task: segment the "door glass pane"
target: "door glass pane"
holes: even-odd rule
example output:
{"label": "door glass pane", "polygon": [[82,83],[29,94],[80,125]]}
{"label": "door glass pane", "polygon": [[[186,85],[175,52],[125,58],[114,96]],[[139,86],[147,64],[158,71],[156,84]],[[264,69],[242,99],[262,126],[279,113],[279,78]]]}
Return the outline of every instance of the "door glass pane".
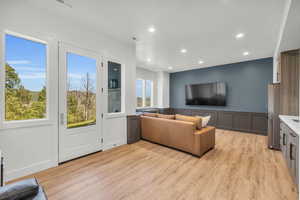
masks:
{"label": "door glass pane", "polygon": [[41,119],[46,117],[46,71],[47,55],[46,57],[47,48],[45,44],[7,34],[5,36],[5,121],[18,120]]}
{"label": "door glass pane", "polygon": [[143,107],[143,80],[139,79],[137,80],[136,81],[136,89],[137,103],[137,107]]}
{"label": "door glass pane", "polygon": [[108,113],[114,113],[121,112],[121,64],[112,62],[108,62]]}
{"label": "door glass pane", "polygon": [[73,128],[92,125],[96,124],[96,60],[94,59],[72,53],[67,53],[67,128]]}
{"label": "door glass pane", "polygon": [[145,106],[148,107],[152,106],[152,81],[150,80],[146,80],[146,84],[145,87],[146,85],[145,92]]}

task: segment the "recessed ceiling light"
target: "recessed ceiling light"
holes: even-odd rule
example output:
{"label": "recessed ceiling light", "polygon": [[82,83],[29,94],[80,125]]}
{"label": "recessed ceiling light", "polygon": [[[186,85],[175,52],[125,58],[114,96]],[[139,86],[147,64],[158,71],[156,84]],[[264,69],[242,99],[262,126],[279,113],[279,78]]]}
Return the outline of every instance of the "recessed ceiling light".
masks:
{"label": "recessed ceiling light", "polygon": [[148,28],[148,30],[150,33],[154,33],[156,31],[155,27],[152,26]]}
{"label": "recessed ceiling light", "polygon": [[149,58],[147,58],[147,62],[151,62],[151,59]]}
{"label": "recessed ceiling light", "polygon": [[199,60],[198,63],[199,64],[203,64],[205,62],[203,60]]}
{"label": "recessed ceiling light", "polygon": [[186,53],[188,51],[185,49],[181,49],[180,53],[181,52],[182,53]]}
{"label": "recessed ceiling light", "polygon": [[244,57],[245,56],[248,56],[250,53],[247,51],[243,52]]}
{"label": "recessed ceiling light", "polygon": [[174,68],[170,66],[170,67],[167,68],[170,70],[172,70]]}
{"label": "recessed ceiling light", "polygon": [[246,35],[243,33],[240,33],[236,34],[235,38],[236,36],[236,39],[240,39],[244,37]]}

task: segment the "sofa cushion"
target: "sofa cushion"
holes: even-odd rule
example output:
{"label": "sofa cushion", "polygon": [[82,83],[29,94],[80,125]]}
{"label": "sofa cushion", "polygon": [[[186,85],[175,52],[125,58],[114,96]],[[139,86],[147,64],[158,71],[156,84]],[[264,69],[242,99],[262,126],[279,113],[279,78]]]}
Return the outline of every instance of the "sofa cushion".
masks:
{"label": "sofa cushion", "polygon": [[37,195],[39,191],[39,186],[36,180],[37,179],[31,178],[33,179],[29,179],[21,181],[7,185],[3,187],[0,187],[0,200],[6,200],[11,199],[16,200],[20,200]]}
{"label": "sofa cushion", "polygon": [[178,120],[190,122],[194,123],[197,129],[200,130],[202,127],[202,118],[198,117],[188,116],[184,115],[176,114],[175,119]]}
{"label": "sofa cushion", "polygon": [[158,119],[159,118],[170,119],[174,120],[175,119],[175,115],[169,115],[161,114],[157,114]]}
{"label": "sofa cushion", "polygon": [[157,117],[158,114],[156,113],[143,113],[144,116],[151,117]]}

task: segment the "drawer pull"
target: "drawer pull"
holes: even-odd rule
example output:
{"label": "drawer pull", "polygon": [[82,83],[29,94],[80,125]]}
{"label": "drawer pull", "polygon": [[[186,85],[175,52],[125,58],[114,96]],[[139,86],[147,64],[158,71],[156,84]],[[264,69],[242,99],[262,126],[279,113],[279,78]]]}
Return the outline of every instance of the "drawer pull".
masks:
{"label": "drawer pull", "polygon": [[283,134],[283,145],[286,145],[286,134]]}
{"label": "drawer pull", "polygon": [[293,151],[294,145],[292,144],[290,144],[290,160],[294,160]]}

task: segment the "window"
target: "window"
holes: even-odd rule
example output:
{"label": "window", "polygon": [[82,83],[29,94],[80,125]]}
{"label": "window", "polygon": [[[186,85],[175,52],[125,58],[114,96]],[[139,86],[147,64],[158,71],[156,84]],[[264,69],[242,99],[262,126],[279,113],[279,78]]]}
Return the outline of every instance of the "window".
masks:
{"label": "window", "polygon": [[137,107],[143,107],[143,80],[139,79],[136,81],[136,87],[137,103]]}
{"label": "window", "polygon": [[152,107],[153,105],[153,82],[152,80],[148,80],[138,79],[136,82],[136,86],[137,102],[137,106],[138,108],[145,107]]}
{"label": "window", "polygon": [[7,33],[5,36],[5,120],[8,121],[19,120],[42,119],[47,117],[46,78],[47,56],[47,47],[45,44],[15,36]]}
{"label": "window", "polygon": [[152,81],[148,80],[144,81],[146,82],[145,87],[145,98],[144,105],[147,107],[151,107],[152,105]]}
{"label": "window", "polygon": [[72,53],[67,53],[67,70],[68,74],[67,90],[67,128],[74,128],[92,125],[96,125],[96,63],[95,59],[79,55]]}
{"label": "window", "polygon": [[116,113],[121,112],[121,64],[109,61],[108,64],[108,113]]}

